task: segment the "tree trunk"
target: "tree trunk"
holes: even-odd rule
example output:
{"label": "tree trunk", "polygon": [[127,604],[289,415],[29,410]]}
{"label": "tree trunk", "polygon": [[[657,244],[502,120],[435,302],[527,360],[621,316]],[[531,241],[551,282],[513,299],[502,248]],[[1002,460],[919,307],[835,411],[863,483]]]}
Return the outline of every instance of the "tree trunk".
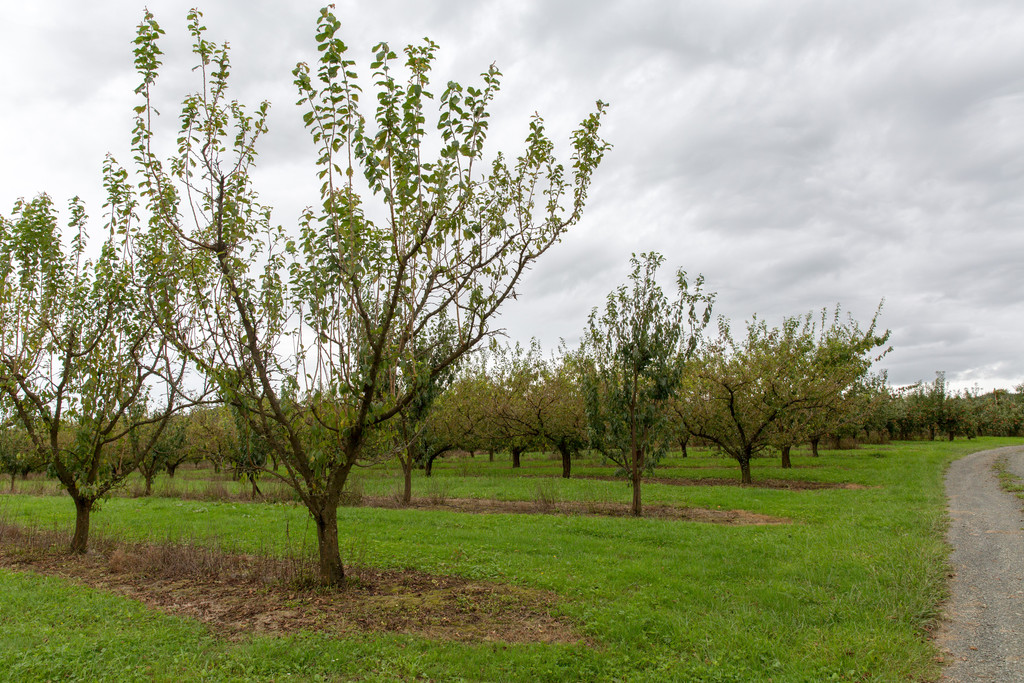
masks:
{"label": "tree trunk", "polygon": [[410,456],[401,461],[404,479],[404,486],[402,498],[402,503],[407,505],[411,502],[412,480],[412,471],[414,463],[414,459]]}
{"label": "tree trunk", "polygon": [[688,449],[687,451],[689,436],[688,436],[681,438],[680,443],[681,453],[681,457],[684,458],[688,457]]}
{"label": "tree trunk", "polygon": [[152,493],[152,488],[153,474],[144,475],[145,483],[144,496],[149,497]]}
{"label": "tree trunk", "polygon": [[168,464],[166,466],[166,470],[170,478],[172,478],[175,476],[175,472],[178,465],[174,464],[175,465]]}
{"label": "tree trunk", "polygon": [[249,478],[251,483],[251,499],[255,501],[259,495],[260,497],[261,492],[257,484],[257,479],[255,475],[250,474]]}
{"label": "tree trunk", "polygon": [[750,461],[749,456],[740,460],[741,474],[741,484],[746,485],[752,484]]}
{"label": "tree trunk", "polygon": [[632,500],[632,514],[637,517],[642,516],[641,485],[641,473],[642,475],[641,455],[639,451],[634,451],[632,459],[631,475],[632,491],[633,495]]}
{"label": "tree trunk", "polygon": [[951,430],[948,435],[948,439],[950,442],[954,441],[954,435],[955,437],[954,431]]}
{"label": "tree trunk", "polygon": [[522,452],[526,449],[521,447],[514,447],[511,449],[512,461],[512,468],[521,468],[521,463],[520,459]]}
{"label": "tree trunk", "polygon": [[92,499],[77,498],[74,500],[76,508],[76,517],[75,530],[70,549],[72,553],[83,554],[87,552],[91,510],[94,502]]}
{"label": "tree trunk", "polygon": [[810,440],[811,449],[813,457],[819,457],[818,446],[820,441],[820,437],[812,437]]}
{"label": "tree trunk", "polygon": [[568,479],[571,477],[571,450],[563,444],[559,444],[558,449],[561,455],[562,465],[562,477]]}
{"label": "tree trunk", "polygon": [[341,584],[344,579],[344,571],[340,557],[337,520],[337,508],[325,505],[323,510],[314,514],[317,530],[319,557],[319,565],[320,583],[324,586],[333,586]]}
{"label": "tree trunk", "polygon": [[791,449],[791,445],[786,445],[781,448],[781,464],[782,468],[787,469],[792,467],[790,457]]}
{"label": "tree trunk", "polygon": [[495,453],[494,449],[490,449],[488,452],[489,456],[489,462],[494,462],[495,457]]}
{"label": "tree trunk", "polygon": [[13,493],[15,489],[16,475],[16,473],[11,473],[11,480],[10,487],[9,491]]}

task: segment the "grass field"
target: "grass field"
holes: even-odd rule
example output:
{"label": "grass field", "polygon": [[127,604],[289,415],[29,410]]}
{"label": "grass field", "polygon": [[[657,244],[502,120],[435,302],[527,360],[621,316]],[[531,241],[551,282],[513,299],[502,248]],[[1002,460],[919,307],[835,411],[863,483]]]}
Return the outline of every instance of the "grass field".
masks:
{"label": "grass field", "polygon": [[[754,461],[754,481],[794,480],[845,485],[840,488],[771,488],[680,484],[699,479],[739,478],[734,462],[702,451],[666,461],[644,488],[644,503],[752,512],[790,520],[782,525],[723,525],[669,520],[558,514],[472,514],[439,510],[345,507],[339,513],[344,560],[357,566],[415,571],[551,592],[550,614],[573,627],[579,638],[563,643],[459,641],[370,629],[340,637],[322,631],[230,636],[195,620],[150,610],[141,603],[55,577],[0,569],[0,670],[11,680],[186,680],[863,681],[936,680],[941,669],[929,637],[946,587],[944,470],[950,461],[969,452],[1018,443],[1022,440],[985,438],[971,441],[899,443],[847,451],[823,451],[820,459],[796,450],[792,469],[782,470],[774,457]],[[303,509],[290,503],[162,497],[211,486],[209,470],[181,470],[172,482],[158,481],[152,498],[113,497],[93,516],[94,534],[132,541],[185,541],[235,552],[281,555],[303,553],[315,534]],[[485,456],[438,462],[432,479],[415,478],[413,494],[440,503],[460,497],[534,501],[627,502],[631,494],[625,482],[605,479],[615,471],[589,459],[574,464],[574,480],[559,479],[560,461],[536,454],[513,471],[505,458],[490,464]],[[0,516],[9,523],[71,529],[74,508],[66,497],[40,495],[47,484],[28,481],[0,499]],[[365,496],[392,496],[400,484],[396,470],[362,470],[353,486]],[[217,479],[217,492],[244,492],[247,486]]]}

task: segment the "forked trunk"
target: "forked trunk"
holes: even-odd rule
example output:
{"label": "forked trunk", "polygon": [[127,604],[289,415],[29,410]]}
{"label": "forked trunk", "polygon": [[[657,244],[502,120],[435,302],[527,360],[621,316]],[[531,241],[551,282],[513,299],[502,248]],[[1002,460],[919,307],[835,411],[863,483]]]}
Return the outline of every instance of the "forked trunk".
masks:
{"label": "forked trunk", "polygon": [[340,558],[336,507],[325,506],[326,509],[314,514],[314,519],[316,524],[318,541],[320,583],[324,586],[333,586],[341,584],[344,579],[344,572],[342,563]]}
{"label": "forked trunk", "polygon": [[820,437],[812,437],[810,440],[811,451],[813,457],[819,457],[818,446],[820,441]]}
{"label": "forked trunk", "polygon": [[791,449],[791,445],[786,445],[781,448],[781,464],[782,468],[787,469],[792,467],[790,457]]}
{"label": "forked trunk", "polygon": [[152,474],[144,476],[145,482],[144,496],[148,497],[152,494],[152,489],[153,475]]}
{"label": "forked trunk", "polygon": [[684,458],[688,457],[688,449],[687,451],[688,443],[688,437],[680,439],[680,443],[681,453],[681,457]]}
{"label": "forked trunk", "polygon": [[82,554],[87,553],[91,510],[94,502],[92,499],[77,498],[74,500],[76,508],[76,517],[75,530],[70,547],[71,553]]}

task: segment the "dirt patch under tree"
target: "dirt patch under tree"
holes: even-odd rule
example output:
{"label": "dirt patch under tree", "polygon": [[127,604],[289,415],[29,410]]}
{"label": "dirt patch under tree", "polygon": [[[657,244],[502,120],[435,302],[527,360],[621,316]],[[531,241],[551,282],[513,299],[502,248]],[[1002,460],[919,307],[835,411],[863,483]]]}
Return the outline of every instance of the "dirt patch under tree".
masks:
{"label": "dirt patch under tree", "polygon": [[[399,509],[403,508],[485,514],[552,514],[623,517],[631,516],[631,507],[625,503],[589,501],[534,501],[456,498],[445,498],[439,501],[429,498],[414,498],[409,504],[403,504],[394,497],[377,497],[363,496],[357,504],[361,506]],[[658,504],[644,504],[642,517],[663,520],[691,521],[729,525],[766,525],[791,523],[789,519],[739,510],[697,508]]]}
{"label": "dirt patch under tree", "polygon": [[94,539],[88,555],[69,555],[65,550],[69,539],[58,533],[0,524],[0,567],[57,577],[133,599],[166,613],[194,618],[206,624],[215,634],[232,639],[251,633],[287,634],[306,629],[341,636],[364,632],[392,632],[453,641],[573,643],[586,641],[571,622],[551,609],[561,600],[549,591],[408,570],[388,570],[346,566],[348,577],[343,587],[328,590],[316,587],[311,580],[314,562],[225,553],[193,545],[167,544],[128,544]]}

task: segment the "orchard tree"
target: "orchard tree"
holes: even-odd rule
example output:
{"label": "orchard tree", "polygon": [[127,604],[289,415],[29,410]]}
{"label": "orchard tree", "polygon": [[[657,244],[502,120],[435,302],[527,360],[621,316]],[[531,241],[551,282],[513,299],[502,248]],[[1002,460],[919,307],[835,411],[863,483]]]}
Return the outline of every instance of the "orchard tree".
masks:
{"label": "orchard tree", "polygon": [[[454,364],[446,367],[442,373],[401,373],[392,368],[392,376],[387,382],[393,397],[401,396],[412,390],[413,398],[402,407],[392,425],[393,438],[399,442],[395,450],[403,475],[402,503],[410,504],[412,494],[412,470],[429,456],[427,452],[435,446],[430,438],[434,435],[428,433],[429,417],[435,406],[436,400],[452,382],[457,368]],[[448,344],[437,344],[424,337],[419,341],[435,351],[448,349]],[[418,382],[416,387],[408,387],[403,383],[410,380]]]}
{"label": "orchard tree", "polygon": [[961,392],[953,392],[947,399],[944,407],[943,418],[939,426],[941,431],[947,435],[949,441],[953,441],[957,435],[963,436],[970,439],[978,435],[980,412],[978,405],[977,394],[965,389]]}
{"label": "orchard tree", "polygon": [[[144,479],[144,487],[143,496],[149,496],[152,492],[152,484],[156,475],[164,466],[164,459],[165,449],[161,448],[160,442],[165,441],[172,432],[172,428],[164,427],[161,437],[154,442],[146,452],[141,452],[145,444],[149,442],[148,435],[157,425],[150,425],[146,424],[129,433],[126,437],[113,446],[116,454],[114,460],[119,463],[131,463]],[[145,417],[146,407],[143,403],[139,402],[130,407],[128,412],[135,422],[141,423]]]}
{"label": "orchard tree", "polygon": [[[184,100],[176,155],[164,166],[155,153],[153,89],[159,68],[158,25],[148,12],[136,37],[136,65],[141,77],[134,142],[151,220],[147,245],[153,266],[150,281],[164,331],[266,440],[284,464],[283,478],[296,492],[316,524],[322,584],[338,584],[344,577],[338,546],[337,510],[348,475],[362,456],[367,439],[418,398],[422,386],[443,373],[494,333],[490,323],[528,268],[580,219],[592,177],[608,146],[599,136],[602,102],[572,135],[570,169],[557,162],[542,118],[533,116],[521,156],[484,155],[491,102],[499,90],[500,71],[490,66],[478,87],[449,82],[436,100],[429,86],[436,45],[429,41],[405,48],[403,61],[383,42],[374,48],[371,83],[364,87],[339,33],[341,25],[330,9],[323,9],[317,25],[318,65],[298,64],[293,73],[304,121],[318,152],[319,204],[304,211],[295,235],[273,225],[251,182],[257,143],[266,130],[267,102],[251,113],[227,96],[230,67],[227,47],[206,41],[199,11],[188,14],[202,87]],[[364,101],[376,106],[368,118],[360,111]]]}
{"label": "orchard tree", "polygon": [[751,484],[750,460],[771,443],[775,426],[784,418],[809,405],[811,399],[804,394],[796,381],[800,373],[800,363],[813,346],[813,337],[801,319],[788,317],[780,328],[769,328],[765,322],[756,318],[748,324],[745,336],[738,340],[734,338],[728,321],[720,317],[718,337],[705,344],[684,389],[683,422],[691,434],[717,445],[740,463],[742,484]]}
{"label": "orchard tree", "polygon": [[656,280],[657,271],[665,259],[659,254],[652,252],[631,257],[630,285],[619,286],[608,295],[603,314],[596,307],[590,314],[584,344],[587,367],[585,372],[586,404],[592,446],[620,467],[628,476],[633,490],[632,511],[637,517],[642,514],[641,481],[645,472],[652,469],[665,451],[674,431],[668,408],[679,387],[686,364],[697,347],[702,333],[710,319],[714,295],[702,291],[703,277],[698,277],[692,292],[683,270],[676,272],[677,298],[670,301]]}
{"label": "orchard tree", "polygon": [[571,477],[571,456],[587,445],[587,423],[583,396],[574,359],[563,348],[561,358],[545,358],[538,342],[533,339],[528,348],[520,345],[493,346],[488,365],[490,401],[486,404],[493,430],[511,449],[514,467],[519,467],[519,456],[529,448],[551,447],[558,451],[561,457],[563,478]]}
{"label": "orchard tree", "polygon": [[258,481],[262,472],[266,470],[270,448],[268,442],[257,430],[253,429],[252,422],[243,412],[244,408],[230,407],[234,423],[234,431],[235,437],[230,445],[229,454],[229,460],[232,464],[234,476],[240,481],[245,480],[249,482],[251,489],[251,499],[255,500],[262,493],[258,486]]}
{"label": "orchard tree", "polygon": [[821,439],[830,434],[838,439],[846,431],[855,435],[871,410],[873,401],[880,400],[879,382],[885,382],[884,375],[872,377],[870,370],[873,364],[883,358],[891,349],[887,344],[890,332],[878,330],[878,319],[881,313],[883,301],[877,309],[866,330],[862,330],[859,323],[848,314],[843,318],[840,306],[836,307],[831,323],[826,325],[826,311],[822,312],[820,332],[816,341],[811,362],[808,392],[814,398],[807,419],[806,433],[812,448],[812,455],[818,456],[817,447]]}
{"label": "orchard tree", "polygon": [[1022,402],[1022,387],[1018,386],[1016,393],[1000,389],[996,389],[985,395],[977,398],[977,414],[979,433],[990,436],[1020,436],[1024,422],[1024,402]]}
{"label": "orchard tree", "polygon": [[474,363],[469,368],[463,367],[451,385],[435,400],[429,413],[419,439],[418,465],[424,468],[424,476],[431,477],[434,460],[448,451],[458,450],[472,452],[483,450],[493,451],[496,446],[495,436],[490,421],[490,415],[485,406],[489,385],[483,369]]}
{"label": "orchard tree", "polygon": [[578,352],[570,353],[563,349],[558,358],[549,359],[543,368],[544,372],[537,406],[546,409],[539,413],[543,419],[543,436],[559,453],[562,464],[562,478],[571,478],[572,456],[589,446],[589,434],[580,356]]}
{"label": "orchard tree", "polygon": [[235,418],[229,405],[211,405],[196,408],[183,415],[185,432],[185,448],[192,460],[198,465],[207,460],[213,468],[215,473],[219,473],[224,466],[232,466],[237,450],[238,437],[235,426]]}
{"label": "orchard tree", "polygon": [[[96,258],[87,258],[86,217],[83,205],[75,198],[70,206],[70,243],[66,251],[57,214],[49,197],[43,194],[30,201],[18,201],[10,218],[0,218],[0,388],[35,449],[75,503],[76,521],[70,550],[83,554],[87,549],[91,513],[96,502],[127,477],[142,456],[151,449],[179,400],[178,389],[185,369],[144,314],[146,305],[130,258],[135,230],[135,200],[122,172],[110,158],[103,169],[108,194],[107,235]],[[118,444],[136,436],[140,441],[127,458]],[[151,412],[144,407],[152,403],[158,406]]]}
{"label": "orchard tree", "polygon": [[45,470],[45,462],[41,459],[37,450],[33,447],[24,428],[12,421],[0,421],[0,473],[11,476],[10,491],[14,491],[17,476],[27,477],[29,473]]}
{"label": "orchard tree", "polygon": [[935,380],[930,383],[919,382],[906,388],[904,395],[904,409],[901,418],[901,428],[907,439],[927,434],[929,440],[934,440],[937,434],[944,432],[952,436],[957,430],[958,412],[953,400],[953,397],[947,389],[945,372],[937,371]]}
{"label": "orchard tree", "polygon": [[873,361],[881,357],[875,353],[888,340],[888,331],[877,334],[877,314],[865,332],[852,320],[835,323],[817,339],[817,328],[809,315],[784,319],[781,327],[773,328],[756,318],[747,324],[746,334],[738,340],[733,336],[728,321],[720,319],[718,337],[703,348],[696,372],[691,374],[692,383],[684,394],[688,404],[684,421],[691,434],[714,443],[739,462],[742,484],[751,484],[750,460],[772,443],[785,449],[795,439],[817,412],[841,401],[867,373]]}
{"label": "orchard tree", "polygon": [[588,445],[587,413],[578,353],[569,353],[563,347],[558,357],[545,357],[536,339],[526,348],[517,345],[498,352],[494,376],[503,397],[496,412],[497,421],[538,447],[548,446],[557,451],[562,463],[562,477],[568,479],[572,473],[572,457]]}
{"label": "orchard tree", "polygon": [[872,375],[866,384],[867,390],[872,394],[867,401],[867,410],[862,419],[864,429],[868,436],[884,441],[896,439],[896,421],[899,411],[898,389],[889,385],[885,370]]}
{"label": "orchard tree", "polygon": [[534,339],[527,350],[518,344],[513,346],[493,344],[487,359],[488,399],[485,404],[491,434],[502,447],[507,447],[511,455],[512,468],[521,467],[521,456],[524,452],[541,448],[543,444],[543,420],[538,413],[544,410],[539,388],[543,372],[543,360],[538,342]]}

